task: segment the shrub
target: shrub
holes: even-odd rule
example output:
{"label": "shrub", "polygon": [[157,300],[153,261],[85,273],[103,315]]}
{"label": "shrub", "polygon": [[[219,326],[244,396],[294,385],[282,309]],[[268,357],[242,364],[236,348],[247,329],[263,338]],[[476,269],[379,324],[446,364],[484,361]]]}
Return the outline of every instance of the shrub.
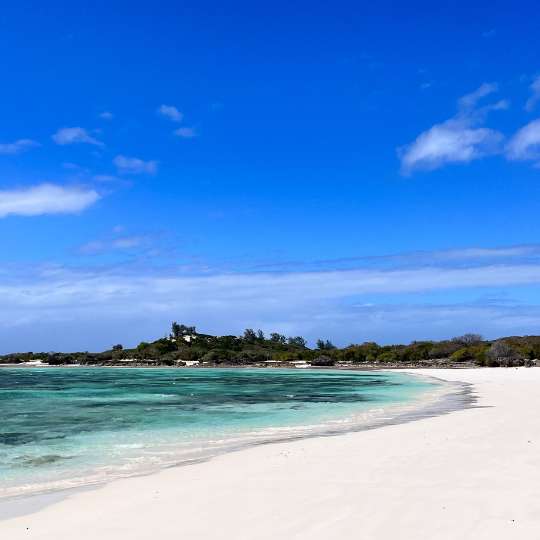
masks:
{"label": "shrub", "polygon": [[315,358],[311,361],[311,365],[314,366],[332,366],[336,363],[334,359],[324,355],[322,355]]}

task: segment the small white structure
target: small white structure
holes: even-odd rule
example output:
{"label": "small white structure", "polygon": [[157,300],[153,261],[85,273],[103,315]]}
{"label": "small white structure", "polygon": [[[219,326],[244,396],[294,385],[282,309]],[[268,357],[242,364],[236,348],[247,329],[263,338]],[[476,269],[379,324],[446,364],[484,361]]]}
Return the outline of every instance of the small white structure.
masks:
{"label": "small white structure", "polygon": [[173,342],[178,342],[176,341],[182,340],[188,343],[190,343],[198,336],[195,334],[183,334],[176,338],[172,336],[172,335],[168,337],[169,340]]}
{"label": "small white structure", "polygon": [[303,360],[297,360],[289,362],[295,367],[298,368],[307,368],[311,367],[311,365],[305,361]]}
{"label": "small white structure", "polygon": [[26,365],[33,366],[48,366],[49,364],[39,359],[38,360],[34,360],[23,363]]}

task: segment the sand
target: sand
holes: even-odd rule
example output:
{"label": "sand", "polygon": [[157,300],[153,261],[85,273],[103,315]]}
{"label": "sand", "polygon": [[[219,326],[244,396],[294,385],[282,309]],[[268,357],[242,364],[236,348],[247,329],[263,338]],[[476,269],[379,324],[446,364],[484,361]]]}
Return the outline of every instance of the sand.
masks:
{"label": "sand", "polygon": [[463,370],[419,370],[415,372],[474,385],[480,407],[453,412],[446,415],[344,435],[266,445],[227,454],[199,464],[168,469],[152,475],[119,480],[98,488],[73,492],[44,506],[40,498],[21,502],[17,513],[35,511],[0,521],[1,540],[35,539],[58,540],[118,540],[221,539],[248,540],[268,539],[457,540],[540,539],[540,368],[486,369]]}

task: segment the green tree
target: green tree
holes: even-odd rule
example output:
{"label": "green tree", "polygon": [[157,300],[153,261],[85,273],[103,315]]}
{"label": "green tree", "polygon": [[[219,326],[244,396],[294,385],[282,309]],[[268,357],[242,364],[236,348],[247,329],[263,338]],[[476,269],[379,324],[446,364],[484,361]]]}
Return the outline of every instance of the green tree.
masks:
{"label": "green tree", "polygon": [[284,345],[286,344],[287,338],[283,335],[275,332],[270,334],[270,341],[277,344]]}
{"label": "green tree", "polygon": [[244,332],[243,337],[244,341],[248,342],[252,342],[256,341],[257,337],[257,336],[256,332],[252,329],[247,328]]}
{"label": "green tree", "polygon": [[170,335],[171,339],[177,340],[183,336],[187,335],[191,335],[196,333],[196,326],[187,326],[183,324],[178,324],[176,321],[171,324],[171,333]]}
{"label": "green tree", "polygon": [[307,344],[306,340],[302,337],[301,336],[298,336],[294,337],[290,337],[287,339],[287,343],[292,346],[298,346],[296,347],[306,348]]}
{"label": "green tree", "polygon": [[317,348],[320,350],[329,350],[336,349],[336,347],[328,340],[317,339]]}

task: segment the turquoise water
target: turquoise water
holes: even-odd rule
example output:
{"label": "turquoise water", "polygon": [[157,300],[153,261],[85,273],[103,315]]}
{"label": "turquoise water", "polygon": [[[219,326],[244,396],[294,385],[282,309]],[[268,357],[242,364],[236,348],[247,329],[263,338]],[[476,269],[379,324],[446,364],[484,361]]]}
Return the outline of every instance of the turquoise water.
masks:
{"label": "turquoise water", "polygon": [[0,373],[0,497],[99,482],[112,478],[145,472],[164,466],[207,457],[248,444],[320,433],[330,430],[345,430],[391,412],[435,391],[437,383],[398,373],[321,370],[240,369],[108,368],[1,368]]}

